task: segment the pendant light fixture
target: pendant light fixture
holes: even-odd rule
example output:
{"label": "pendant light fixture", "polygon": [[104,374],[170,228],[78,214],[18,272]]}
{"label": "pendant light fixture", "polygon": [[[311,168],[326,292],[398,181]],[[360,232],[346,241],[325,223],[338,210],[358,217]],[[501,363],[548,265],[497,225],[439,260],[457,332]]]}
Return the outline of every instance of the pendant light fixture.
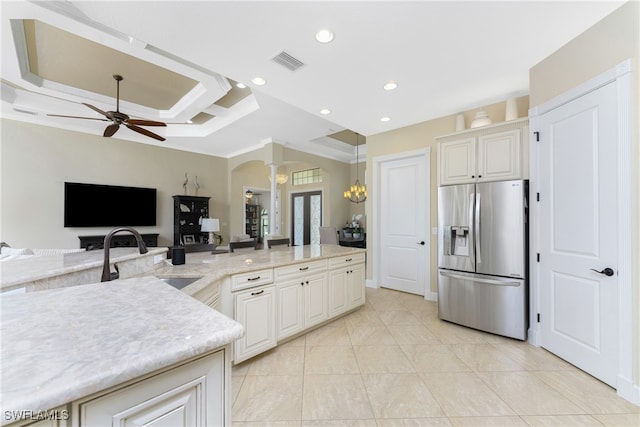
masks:
{"label": "pendant light fixture", "polygon": [[358,169],[359,157],[358,144],[359,134],[355,132],[356,138],[356,179],[354,184],[348,190],[344,192],[344,197],[354,203],[360,203],[365,201],[367,197],[367,191],[365,185],[360,184],[358,176]]}

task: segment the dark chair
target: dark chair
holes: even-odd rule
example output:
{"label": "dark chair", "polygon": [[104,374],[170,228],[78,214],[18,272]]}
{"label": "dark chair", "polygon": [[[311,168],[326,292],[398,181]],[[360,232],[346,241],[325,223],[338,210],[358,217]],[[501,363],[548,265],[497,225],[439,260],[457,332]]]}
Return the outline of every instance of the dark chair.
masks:
{"label": "dark chair", "polygon": [[246,248],[250,248],[257,249],[257,238],[253,238],[255,239],[245,241],[237,242],[230,242],[229,245],[229,252],[234,252],[235,249]]}
{"label": "dark chair", "polygon": [[282,238],[278,239],[275,239],[267,240],[267,244],[269,249],[273,246],[280,245],[285,245],[289,247],[290,245],[290,239],[288,238]]}

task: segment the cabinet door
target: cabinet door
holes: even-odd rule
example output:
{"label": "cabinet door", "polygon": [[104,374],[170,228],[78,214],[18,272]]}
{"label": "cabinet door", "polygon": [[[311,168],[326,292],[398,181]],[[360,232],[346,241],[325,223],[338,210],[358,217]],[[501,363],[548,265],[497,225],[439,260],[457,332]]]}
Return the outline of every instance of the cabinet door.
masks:
{"label": "cabinet door", "polygon": [[224,385],[228,380],[225,375],[225,349],[211,355],[103,395],[78,404],[78,426],[199,426],[224,425],[229,421],[225,414],[225,399],[230,390],[226,390]]}
{"label": "cabinet door", "polygon": [[488,181],[512,179],[517,179],[521,177],[521,165],[520,154],[521,146],[520,135],[521,131],[519,129],[488,135],[478,136],[478,165],[477,169],[478,177],[478,181]]}
{"label": "cabinet door", "polygon": [[349,270],[348,279],[348,310],[362,305],[365,303],[365,263],[353,265]]}
{"label": "cabinet door", "polygon": [[465,139],[441,143],[439,147],[439,165],[440,169],[439,178],[439,185],[446,185],[471,182],[475,177],[476,152],[475,137]]}
{"label": "cabinet door", "polygon": [[304,317],[303,310],[304,304],[303,289],[303,279],[294,279],[277,285],[278,299],[278,316],[277,337],[279,340],[295,334],[301,331],[304,327]]}
{"label": "cabinet door", "polygon": [[235,319],[243,325],[245,329],[245,335],[234,343],[234,362],[238,363],[275,346],[277,342],[276,334],[275,295],[275,285],[249,289],[245,291],[238,292],[235,297]]}
{"label": "cabinet door", "polygon": [[327,274],[323,273],[306,277],[304,281],[304,300],[305,328],[320,323],[328,318],[328,310],[327,305],[328,301],[327,290]]}
{"label": "cabinet door", "polygon": [[349,309],[348,296],[348,277],[349,279],[348,267],[344,267],[329,272],[328,283],[328,302],[329,317],[335,316]]}

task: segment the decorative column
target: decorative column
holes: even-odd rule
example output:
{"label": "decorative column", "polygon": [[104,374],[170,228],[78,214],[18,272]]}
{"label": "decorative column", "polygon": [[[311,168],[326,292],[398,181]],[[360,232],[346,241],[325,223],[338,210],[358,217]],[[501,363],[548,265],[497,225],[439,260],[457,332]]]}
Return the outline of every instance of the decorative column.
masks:
{"label": "decorative column", "polygon": [[270,197],[270,204],[271,208],[269,210],[269,235],[276,235],[278,232],[278,225],[275,221],[279,221],[279,214],[275,211],[280,208],[276,206],[277,177],[277,165],[273,163],[269,165],[271,174]]}

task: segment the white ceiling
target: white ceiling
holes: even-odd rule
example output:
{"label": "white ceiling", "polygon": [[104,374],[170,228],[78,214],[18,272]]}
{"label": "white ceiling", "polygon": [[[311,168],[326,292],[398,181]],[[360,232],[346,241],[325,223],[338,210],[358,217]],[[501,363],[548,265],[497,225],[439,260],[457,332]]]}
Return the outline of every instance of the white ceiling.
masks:
{"label": "white ceiling", "polygon": [[[116,102],[113,98],[26,76],[10,20],[35,19],[199,81],[199,93],[193,91],[171,110],[153,110],[133,103],[125,104],[127,114],[170,122],[183,121],[198,111],[209,111],[212,93],[228,90],[224,77],[248,84],[255,94],[235,111],[228,110],[223,125],[209,126],[170,125],[163,131],[168,141],[158,142],[122,129],[115,137],[230,158],[271,141],[344,161],[353,159],[353,147],[326,136],[347,128],[367,136],[527,94],[529,69],[622,4],[618,1],[490,1],[334,1],[256,1],[81,1],[59,2],[2,2],[2,117],[102,135],[103,122],[52,118],[45,114],[92,115],[80,102],[90,102],[106,110]],[[283,50],[306,64],[297,71],[290,71],[270,60]],[[336,33],[333,42],[322,45],[315,40],[314,33],[324,27]],[[391,79],[399,84],[395,91],[386,91],[381,87]],[[268,80],[266,85],[258,87],[250,82],[256,75]],[[333,112],[325,117],[318,112],[325,107]],[[119,70],[104,70],[108,78]],[[380,119],[384,115],[392,119],[384,124]],[[216,116],[224,117],[225,111],[216,110]],[[77,66],[91,59],[79,58]]]}

